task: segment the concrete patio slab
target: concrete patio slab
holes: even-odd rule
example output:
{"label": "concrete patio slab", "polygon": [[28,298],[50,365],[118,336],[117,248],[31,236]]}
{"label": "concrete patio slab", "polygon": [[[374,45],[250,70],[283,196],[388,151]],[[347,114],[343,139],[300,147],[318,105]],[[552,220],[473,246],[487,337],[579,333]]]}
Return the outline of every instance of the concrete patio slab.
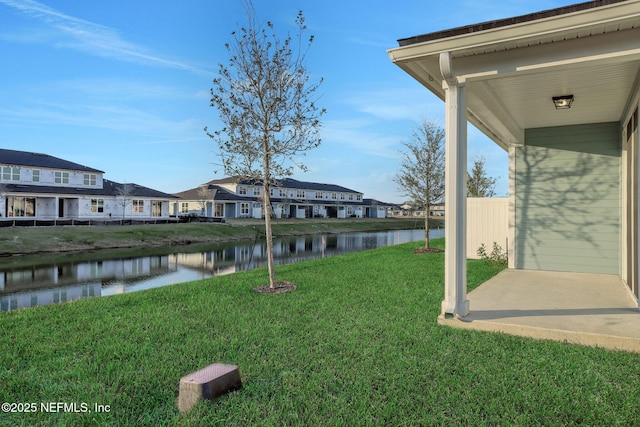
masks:
{"label": "concrete patio slab", "polygon": [[439,318],[438,322],[442,325],[460,328],[503,333],[540,339],[546,339],[640,353],[640,311],[637,303],[618,276],[610,275],[508,269],[497,275],[468,294],[470,314],[463,318]]}

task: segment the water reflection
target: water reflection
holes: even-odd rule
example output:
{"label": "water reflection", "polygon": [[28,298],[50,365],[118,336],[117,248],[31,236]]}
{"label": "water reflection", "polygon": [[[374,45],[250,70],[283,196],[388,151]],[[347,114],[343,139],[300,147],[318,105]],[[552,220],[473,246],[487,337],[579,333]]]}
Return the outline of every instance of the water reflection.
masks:
{"label": "water reflection", "polygon": [[[211,246],[204,251],[195,253],[178,253],[84,262],[62,263],[15,269],[0,269],[0,312],[98,296],[104,296],[153,288],[252,269],[266,265],[266,243],[258,241]],[[400,231],[304,236],[274,239],[274,257],[277,264],[290,263],[420,240],[424,238],[424,230],[402,230]],[[431,238],[442,237],[444,230],[432,230]]]}

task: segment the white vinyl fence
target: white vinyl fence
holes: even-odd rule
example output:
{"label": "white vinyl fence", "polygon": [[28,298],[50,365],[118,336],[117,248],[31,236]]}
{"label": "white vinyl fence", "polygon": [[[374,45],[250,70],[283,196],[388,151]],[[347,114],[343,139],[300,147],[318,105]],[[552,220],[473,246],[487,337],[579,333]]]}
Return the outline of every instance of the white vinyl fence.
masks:
{"label": "white vinyl fence", "polygon": [[467,258],[472,259],[478,259],[477,250],[483,243],[486,247],[489,254],[493,247],[493,242],[496,242],[502,249],[505,254],[512,242],[508,242],[508,197],[498,197],[496,198],[467,198]]}

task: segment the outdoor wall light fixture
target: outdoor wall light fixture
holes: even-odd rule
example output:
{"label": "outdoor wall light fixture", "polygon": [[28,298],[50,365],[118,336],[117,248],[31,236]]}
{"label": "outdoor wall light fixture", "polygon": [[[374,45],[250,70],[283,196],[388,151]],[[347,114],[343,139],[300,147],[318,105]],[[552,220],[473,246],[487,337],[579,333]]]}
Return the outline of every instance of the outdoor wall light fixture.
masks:
{"label": "outdoor wall light fixture", "polygon": [[574,96],[572,95],[566,95],[564,96],[558,96],[552,97],[552,99],[556,109],[567,109],[571,108],[571,106],[574,100]]}

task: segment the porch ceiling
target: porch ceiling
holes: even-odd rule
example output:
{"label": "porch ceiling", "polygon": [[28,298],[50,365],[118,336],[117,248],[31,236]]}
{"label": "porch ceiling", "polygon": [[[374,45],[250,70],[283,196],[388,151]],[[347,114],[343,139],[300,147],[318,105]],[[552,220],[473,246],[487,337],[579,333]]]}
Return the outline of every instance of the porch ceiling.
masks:
{"label": "porch ceiling", "polygon": [[[511,144],[524,143],[524,129],[585,123],[621,121],[630,102],[630,95],[639,83],[640,59],[640,0],[630,0],[611,5],[541,20],[405,45],[388,51],[394,62],[440,98],[444,100],[443,77],[440,65],[440,54],[449,53],[454,74],[458,82],[464,85],[469,121],[505,149]],[[551,97],[573,94],[575,99],[571,110],[555,110]]]}

